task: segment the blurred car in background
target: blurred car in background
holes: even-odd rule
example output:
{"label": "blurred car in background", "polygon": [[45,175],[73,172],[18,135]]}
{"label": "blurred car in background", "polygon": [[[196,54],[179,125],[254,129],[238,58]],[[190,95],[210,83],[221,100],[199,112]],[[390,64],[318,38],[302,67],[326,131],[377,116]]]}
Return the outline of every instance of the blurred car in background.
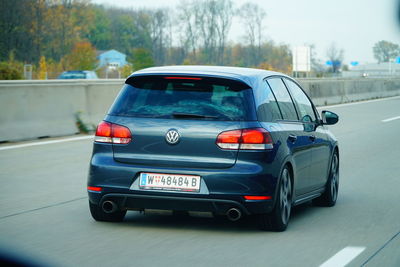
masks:
{"label": "blurred car in background", "polygon": [[72,71],[66,71],[57,77],[57,79],[98,79],[98,78],[97,74],[93,71],[89,71],[85,70],[81,71],[79,70],[76,70]]}

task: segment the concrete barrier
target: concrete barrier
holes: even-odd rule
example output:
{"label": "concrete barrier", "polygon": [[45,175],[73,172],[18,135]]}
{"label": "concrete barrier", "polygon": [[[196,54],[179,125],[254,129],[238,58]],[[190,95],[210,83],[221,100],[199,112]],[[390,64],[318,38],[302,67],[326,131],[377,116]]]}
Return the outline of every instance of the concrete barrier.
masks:
{"label": "concrete barrier", "polygon": [[[89,125],[96,125],[104,116],[118,93],[122,87],[124,80],[58,80],[36,81],[0,81],[0,142],[24,140],[50,136],[59,136],[75,134],[79,132],[76,123],[75,113],[80,112],[83,122]],[[362,78],[358,79],[299,79],[300,83],[311,97],[316,105],[325,105],[342,103],[400,95],[400,78],[384,79]]]}
{"label": "concrete barrier", "polygon": [[328,105],[351,102],[388,97],[400,95],[400,78],[362,78],[358,79],[298,79],[303,88],[312,99],[316,106]]}
{"label": "concrete barrier", "polygon": [[0,81],[0,142],[24,140],[42,137],[70,135],[78,133],[79,131],[76,125],[75,113],[81,112],[81,117],[84,122],[90,124],[96,124],[101,121],[124,83],[124,80],[48,80],[46,81]]}

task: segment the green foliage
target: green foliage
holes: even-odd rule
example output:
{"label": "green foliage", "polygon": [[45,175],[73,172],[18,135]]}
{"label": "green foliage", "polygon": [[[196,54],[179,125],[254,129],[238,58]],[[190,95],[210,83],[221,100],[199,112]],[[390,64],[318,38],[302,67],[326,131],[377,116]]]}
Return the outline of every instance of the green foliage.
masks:
{"label": "green foliage", "polygon": [[[132,71],[156,65],[200,64],[213,65],[219,64],[249,67],[263,67],[289,72],[291,61],[290,49],[286,46],[264,41],[262,37],[262,24],[265,13],[260,6],[249,6],[247,13],[255,16],[250,18],[242,12],[241,16],[248,35],[242,44],[233,44],[228,42],[228,35],[233,17],[239,15],[231,0],[211,1],[188,0],[181,3],[175,15],[167,9],[129,9],[97,5],[89,0],[71,0],[67,1],[53,0],[1,0],[0,19],[0,61],[9,61],[8,56],[15,48],[15,60],[37,66],[42,56],[46,57],[46,67],[49,78],[55,78],[62,70],[81,69],[94,69],[96,65],[96,49],[105,50],[114,49],[128,55],[128,61],[132,63]],[[125,76],[130,70],[124,67],[121,71],[121,76]],[[23,65],[16,68],[22,73]]]}
{"label": "green foliage", "polygon": [[84,133],[85,134],[89,133],[94,130],[93,126],[91,126],[83,122],[83,119],[82,121],[81,116],[82,112],[80,111],[79,111],[75,113],[76,125],[80,133]]}
{"label": "green foliage", "polygon": [[66,56],[67,68],[67,69],[74,70],[91,70],[95,68],[97,60],[96,59],[96,51],[94,47],[88,42],[78,42],[80,43],[76,43],[71,53]]}
{"label": "green foliage", "polygon": [[6,62],[0,62],[0,80],[17,80],[22,79],[22,76],[20,72],[14,67]]}
{"label": "green foliage", "polygon": [[92,6],[93,16],[93,23],[88,24],[88,34],[86,37],[97,49],[102,50],[106,50],[113,46],[112,43],[112,38],[113,34],[111,28],[111,20],[109,16],[108,12],[104,7],[100,6]]}
{"label": "green foliage", "polygon": [[58,61],[66,54],[70,51],[72,47],[76,42],[83,41],[88,34],[88,26],[92,23],[93,19],[90,2],[87,0],[73,0],[69,1],[51,0],[2,0],[0,11],[0,36],[0,60],[5,60],[10,50],[16,49],[16,57],[18,60],[36,65],[39,61],[41,56]]}
{"label": "green foliage", "polygon": [[384,62],[388,62],[398,56],[400,56],[400,47],[398,44],[392,43],[388,41],[383,40],[376,43],[373,48],[374,57],[378,60],[379,63]]}
{"label": "green foliage", "polygon": [[132,50],[132,54],[131,59],[133,70],[138,70],[154,66],[154,63],[153,58],[149,49],[143,48],[135,48],[133,49]]}
{"label": "green foliage", "polygon": [[0,63],[0,80],[13,80],[22,79],[23,77],[23,63],[16,60],[15,57],[15,50],[11,50],[8,55],[8,57],[7,61],[1,62]]}
{"label": "green foliage", "polygon": [[120,68],[119,70],[121,74],[121,78],[125,78],[129,76],[133,71],[132,65],[130,64],[126,64],[126,65]]}

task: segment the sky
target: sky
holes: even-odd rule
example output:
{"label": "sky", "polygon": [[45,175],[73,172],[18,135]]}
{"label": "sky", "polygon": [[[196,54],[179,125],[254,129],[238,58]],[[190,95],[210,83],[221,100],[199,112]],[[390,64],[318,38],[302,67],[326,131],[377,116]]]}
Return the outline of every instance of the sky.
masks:
{"label": "sky", "polygon": [[[267,0],[232,0],[237,8],[245,2],[253,2],[264,8],[267,15],[264,21],[264,36],[266,40],[272,40],[276,43],[288,44],[292,47],[310,44],[315,45],[317,57],[323,62],[327,61],[326,51],[333,42],[339,48],[344,49],[344,64],[357,60],[360,64],[377,62],[373,56],[372,46],[380,40],[386,40],[400,45],[400,24],[396,21],[397,0],[281,0],[277,1]],[[97,3],[121,7],[138,8],[168,8],[177,9],[180,0],[120,0],[116,1],[104,0],[92,0],[93,3]],[[229,39],[235,42],[244,41],[244,29],[241,25],[239,20],[235,20],[232,25]]]}

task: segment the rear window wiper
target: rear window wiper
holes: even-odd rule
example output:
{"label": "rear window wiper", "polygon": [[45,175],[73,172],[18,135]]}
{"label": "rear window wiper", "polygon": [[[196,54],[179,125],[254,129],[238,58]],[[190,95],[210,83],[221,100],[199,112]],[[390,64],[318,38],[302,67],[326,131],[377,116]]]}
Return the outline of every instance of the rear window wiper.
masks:
{"label": "rear window wiper", "polygon": [[199,114],[183,113],[172,113],[172,116],[176,118],[208,118],[215,119],[219,118],[217,116],[203,115]]}

